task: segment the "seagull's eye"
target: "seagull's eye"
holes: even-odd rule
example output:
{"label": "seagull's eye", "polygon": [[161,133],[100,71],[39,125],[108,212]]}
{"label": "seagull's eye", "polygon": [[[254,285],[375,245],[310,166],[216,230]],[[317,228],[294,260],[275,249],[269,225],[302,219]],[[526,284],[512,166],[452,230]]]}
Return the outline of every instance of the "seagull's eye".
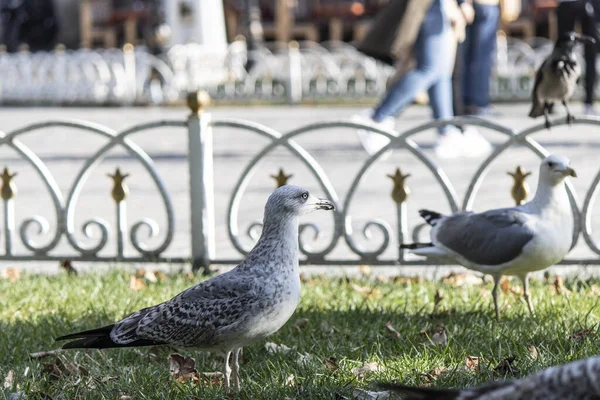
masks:
{"label": "seagull's eye", "polygon": [[304,194],[303,192],[301,196],[304,200],[308,199],[308,192],[304,192]]}
{"label": "seagull's eye", "polygon": [[551,169],[552,168],[556,165],[555,164],[554,162],[548,162],[547,166],[548,165]]}

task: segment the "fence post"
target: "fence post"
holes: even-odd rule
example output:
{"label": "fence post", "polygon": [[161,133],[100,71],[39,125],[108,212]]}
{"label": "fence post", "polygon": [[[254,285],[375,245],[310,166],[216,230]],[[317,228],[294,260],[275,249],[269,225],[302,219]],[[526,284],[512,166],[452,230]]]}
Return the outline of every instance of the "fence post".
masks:
{"label": "fence post", "polygon": [[301,55],[298,42],[293,41],[289,43],[288,51],[289,71],[287,91],[288,100],[289,104],[298,104],[302,99],[302,76]]}
{"label": "fence post", "polygon": [[215,225],[214,192],[213,149],[212,129],[210,125],[211,115],[204,112],[204,108],[209,104],[210,99],[206,91],[188,93],[187,102],[191,112],[188,120],[188,154],[190,185],[191,227],[191,244],[192,266],[195,271],[201,268],[207,269],[215,255]]}

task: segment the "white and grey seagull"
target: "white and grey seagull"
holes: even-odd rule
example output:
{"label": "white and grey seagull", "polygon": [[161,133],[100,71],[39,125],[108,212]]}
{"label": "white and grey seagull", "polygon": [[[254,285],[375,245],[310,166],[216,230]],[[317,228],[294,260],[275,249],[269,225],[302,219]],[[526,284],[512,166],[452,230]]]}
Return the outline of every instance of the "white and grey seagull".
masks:
{"label": "white and grey seagull", "polygon": [[461,389],[442,389],[409,387],[404,385],[392,383],[382,383],[377,385],[383,389],[402,394],[402,400],[589,400],[600,399],[600,357],[596,356],[549,368],[532,375],[516,380],[495,381],[478,387]]}
{"label": "white and grey seagull", "polygon": [[[167,344],[177,347],[188,347],[225,354],[224,385],[227,392],[230,388],[230,377],[233,372],[233,389],[239,392],[238,359],[239,353],[242,348],[279,330],[293,314],[299,302],[300,294],[298,231],[299,226],[298,217],[316,210],[333,210],[334,206],[330,201],[316,198],[300,187],[285,185],[273,192],[266,203],[262,235],[244,261],[230,271],[195,285],[163,303],[140,310],[111,325],[59,337],[57,340],[76,339],[63,345],[63,349],[132,347]],[[228,360],[233,352],[232,369]]]}
{"label": "white and grey seagull", "polygon": [[524,288],[524,295],[529,311],[533,314],[534,310],[528,285],[528,273],[549,267],[562,260],[568,252],[572,243],[573,221],[568,194],[563,180],[568,176],[576,177],[576,173],[569,165],[569,160],[565,157],[551,154],[541,162],[538,185],[535,196],[530,202],[516,207],[490,210],[482,213],[460,212],[447,216],[428,210],[419,210],[420,215],[431,225],[431,243],[402,245],[401,247],[410,249],[415,254],[452,260],[470,269],[492,275],[494,282],[492,294],[497,318],[500,318],[497,298],[498,284],[502,275],[515,275],[522,281]]}

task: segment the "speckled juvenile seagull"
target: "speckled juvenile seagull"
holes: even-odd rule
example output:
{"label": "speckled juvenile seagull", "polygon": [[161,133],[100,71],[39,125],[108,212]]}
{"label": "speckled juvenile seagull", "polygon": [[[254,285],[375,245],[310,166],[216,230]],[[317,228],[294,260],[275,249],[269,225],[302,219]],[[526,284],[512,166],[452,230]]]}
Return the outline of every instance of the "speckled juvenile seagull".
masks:
{"label": "speckled juvenile seagull", "polygon": [[428,210],[420,210],[420,215],[433,227],[431,231],[431,243],[403,245],[400,247],[413,249],[412,253],[429,257],[436,257],[455,261],[467,268],[492,275],[494,279],[493,297],[496,315],[499,319],[499,311],[497,299],[498,284],[502,275],[516,275],[524,284],[524,296],[530,312],[534,312],[528,285],[528,273],[549,267],[562,260],[568,252],[572,243],[573,221],[570,204],[564,181],[567,176],[576,177],[575,171],[569,167],[569,160],[565,157],[551,154],[541,162],[538,186],[534,198],[529,202],[521,206],[492,210],[482,213],[460,212],[447,216]]}
{"label": "speckled juvenile seagull", "polygon": [[442,389],[409,387],[399,384],[386,383],[378,385],[383,389],[403,394],[402,400],[595,400],[600,399],[600,357],[597,356],[549,368],[524,378],[517,380],[496,381],[478,387],[461,389]]}
{"label": "speckled juvenile seagull", "polygon": [[[230,387],[230,376],[233,371],[233,389],[239,392],[238,356],[242,347],[264,338],[280,329],[296,310],[300,297],[300,282],[298,270],[298,217],[316,210],[334,210],[334,205],[326,200],[316,198],[300,187],[286,185],[275,190],[267,201],[265,208],[263,231],[260,239],[244,261],[230,271],[200,283],[184,291],[168,301],[137,311],[117,323],[99,328],[63,336],[56,340],[77,339],[64,345],[63,349],[131,347],[167,344],[177,347],[193,347],[201,350],[218,352],[225,355],[224,374],[224,384],[227,392]],[[229,358],[233,352],[232,369],[229,365]]]}

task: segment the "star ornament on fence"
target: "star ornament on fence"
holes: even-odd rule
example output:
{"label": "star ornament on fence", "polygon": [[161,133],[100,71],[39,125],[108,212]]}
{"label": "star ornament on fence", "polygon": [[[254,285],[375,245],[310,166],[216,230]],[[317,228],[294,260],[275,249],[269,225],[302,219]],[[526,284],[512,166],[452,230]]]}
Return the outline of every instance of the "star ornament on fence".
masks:
{"label": "star ornament on fence", "polygon": [[521,166],[517,166],[517,167],[514,173],[508,171],[507,174],[513,177],[514,181],[511,191],[511,195],[515,201],[516,205],[521,205],[528,197],[530,190],[528,185],[525,180],[532,172],[526,172]]}
{"label": "star ornament on fence", "polygon": [[292,176],[293,178],[293,174],[286,175],[283,169],[281,167],[277,175],[271,175],[272,178],[275,179],[278,188],[287,184],[288,181]]}
{"label": "star ornament on fence", "polygon": [[401,169],[397,168],[394,175],[387,174],[389,178],[393,180],[394,184],[391,195],[393,200],[398,204],[403,203],[407,198],[410,193],[410,189],[406,186],[405,181],[410,175],[410,174],[403,175],[400,170]]}
{"label": "star ornament on fence", "polygon": [[9,169],[6,166],[3,170],[2,174],[0,174],[1,184],[0,192],[0,196],[3,200],[7,200],[12,199],[17,192],[15,184],[11,181],[18,173],[11,173]]}
{"label": "star ornament on fence", "polygon": [[108,174],[106,175],[113,179],[113,188],[111,194],[115,202],[119,203],[124,200],[127,196],[129,192],[128,186],[124,183],[124,179],[130,175],[128,174],[122,174],[119,168],[116,168],[114,175]]}

